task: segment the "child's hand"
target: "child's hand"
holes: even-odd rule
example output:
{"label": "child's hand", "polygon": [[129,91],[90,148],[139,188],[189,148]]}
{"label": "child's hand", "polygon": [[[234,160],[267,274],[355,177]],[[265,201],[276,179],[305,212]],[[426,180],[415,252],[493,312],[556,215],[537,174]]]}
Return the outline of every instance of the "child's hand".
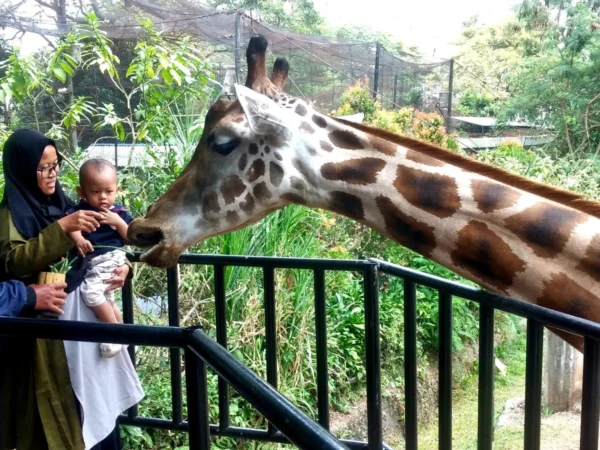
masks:
{"label": "child's hand", "polygon": [[101,213],[104,217],[98,221],[102,224],[103,224],[111,226],[116,226],[122,221],[121,217],[117,214],[111,211],[107,208],[102,208]]}
{"label": "child's hand", "polygon": [[94,252],[94,249],[91,243],[91,242],[86,239],[82,239],[75,242],[78,249],[80,255],[84,258],[87,253],[91,253]]}

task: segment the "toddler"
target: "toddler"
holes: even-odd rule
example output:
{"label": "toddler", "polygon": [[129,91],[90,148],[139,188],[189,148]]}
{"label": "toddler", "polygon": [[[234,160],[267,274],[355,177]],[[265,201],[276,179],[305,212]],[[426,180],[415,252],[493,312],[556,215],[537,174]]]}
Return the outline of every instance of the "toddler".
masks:
{"label": "toddler", "polygon": [[[129,224],[133,219],[123,206],[115,203],[116,196],[118,192],[116,167],[108,161],[100,159],[90,159],[81,166],[79,173],[80,186],[76,189],[80,198],[80,202],[65,214],[71,214],[79,210],[89,210],[99,212],[105,216],[99,221],[101,226],[91,233],[74,232],[69,234],[76,245],[81,256],[88,258],[89,264],[84,280],[81,286],[81,293],[84,303],[93,310],[100,321],[107,323],[123,323],[121,314],[114,302],[114,291],[106,291],[106,280],[112,278],[115,269],[124,265],[126,260],[126,256],[124,251],[111,248],[102,248],[102,246],[123,247],[126,243],[126,237]],[[106,358],[112,358],[120,352],[122,347],[120,344],[100,344],[101,355]]]}

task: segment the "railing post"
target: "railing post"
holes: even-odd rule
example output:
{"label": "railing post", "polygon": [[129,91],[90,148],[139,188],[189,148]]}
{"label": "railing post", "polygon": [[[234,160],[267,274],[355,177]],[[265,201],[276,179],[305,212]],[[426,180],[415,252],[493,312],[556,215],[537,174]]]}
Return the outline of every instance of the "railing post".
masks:
{"label": "railing post", "polygon": [[542,324],[532,319],[528,319],[527,324],[526,374],[525,404],[524,445],[524,450],[540,450],[541,411],[542,389],[543,347],[543,328]]}
{"label": "railing post", "polygon": [[329,399],[328,376],[328,363],[327,356],[328,352],[327,343],[326,304],[325,277],[325,272],[321,269],[315,269],[314,274],[315,304],[316,336],[317,366],[317,398],[319,423],[328,431],[330,426],[329,419]]}
{"label": "railing post", "polygon": [[599,403],[600,399],[600,342],[592,338],[586,337],[584,341],[584,355],[583,378],[582,402],[581,415],[581,427],[580,450],[598,450],[599,423],[600,415],[600,407]]}
{"label": "railing post", "polygon": [[[265,323],[266,354],[267,364],[267,381],[274,389],[278,390],[277,349],[276,307],[275,298],[275,276],[273,267],[264,267],[263,281],[264,295],[264,303],[265,313],[264,317]],[[269,421],[269,431],[273,433],[277,431],[273,425]]]}
{"label": "railing post", "polygon": [[[126,279],[122,291],[123,320],[125,324],[134,324],[133,297],[133,284],[131,279]],[[128,345],[128,352],[134,368],[136,368],[136,360],[135,345]],[[138,415],[138,405],[136,404],[127,410],[127,415],[129,419],[135,419]]]}
{"label": "railing post", "polygon": [[444,291],[440,291],[439,298],[439,450],[448,450],[452,449],[452,295]]}
{"label": "railing post", "polygon": [[364,288],[366,336],[367,394],[368,438],[368,449],[379,450],[383,448],[382,418],[381,389],[380,333],[379,311],[378,280],[378,270],[376,264],[370,264],[365,268],[364,275]]}
{"label": "railing post", "polygon": [[494,308],[486,304],[481,304],[479,311],[479,379],[478,402],[478,450],[492,450],[493,440],[494,408],[494,372],[495,368],[494,361]]}
{"label": "railing post", "polygon": [[[227,350],[227,329],[226,308],[225,285],[225,267],[220,264],[214,264],[214,280],[215,302],[216,326],[217,342]],[[219,431],[225,431],[230,425],[229,400],[229,386],[223,378],[219,377],[218,381],[219,403]]]}
{"label": "railing post", "polygon": [[415,283],[404,278],[404,333],[405,355],[404,367],[405,375],[405,440],[406,450],[417,450],[418,439],[417,402],[418,397],[417,382],[417,345],[416,330],[416,288]]}
{"label": "railing post", "polygon": [[[180,424],[183,422],[182,399],[181,366],[181,356],[180,349],[176,348],[169,349],[170,357],[170,367],[172,392],[172,416],[174,424]],[[167,269],[167,282],[168,310],[169,326],[179,327],[179,298],[178,294],[179,280],[179,266]]]}
{"label": "railing post", "polygon": [[207,388],[207,373],[205,363],[188,348],[185,349],[185,363],[187,394],[188,417],[189,437],[189,446],[190,450],[210,450],[210,444],[209,410]]}

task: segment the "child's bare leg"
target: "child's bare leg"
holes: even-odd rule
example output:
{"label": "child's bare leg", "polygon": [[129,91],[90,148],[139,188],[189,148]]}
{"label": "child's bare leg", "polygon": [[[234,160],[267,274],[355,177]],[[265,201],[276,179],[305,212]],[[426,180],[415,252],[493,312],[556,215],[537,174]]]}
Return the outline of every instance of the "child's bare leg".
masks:
{"label": "child's bare leg", "polygon": [[112,302],[112,306],[114,314],[115,317],[118,323],[123,323],[123,319],[120,311],[116,303]]}
{"label": "child's bare leg", "polygon": [[99,305],[92,308],[99,320],[105,323],[118,323],[120,315],[118,317],[116,314],[112,302],[106,301]]}

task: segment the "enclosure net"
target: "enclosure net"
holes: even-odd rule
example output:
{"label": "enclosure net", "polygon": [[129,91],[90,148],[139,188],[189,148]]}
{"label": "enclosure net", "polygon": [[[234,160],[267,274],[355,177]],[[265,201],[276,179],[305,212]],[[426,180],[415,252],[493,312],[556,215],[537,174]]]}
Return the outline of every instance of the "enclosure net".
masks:
{"label": "enclosure net", "polygon": [[[386,108],[409,106],[422,110],[446,113],[449,100],[450,60],[433,64],[403,55],[395,55],[379,43],[303,34],[286,29],[264,24],[241,12],[235,11],[219,11],[211,7],[187,2],[182,3],[188,8],[180,11],[180,0],[175,14],[171,8],[167,12],[160,10],[153,15],[154,28],[167,35],[190,35],[212,49],[210,59],[216,71],[216,78],[223,86],[224,94],[233,94],[232,82],[244,82],[246,74],[245,48],[251,36],[257,34],[265,35],[269,43],[267,59],[270,66],[277,57],[286,57],[290,64],[290,76],[285,88],[290,94],[310,99],[321,112],[328,113],[339,107],[342,91],[359,81],[364,83]],[[102,28],[113,41],[124,40],[134,41],[143,38],[143,27],[137,24],[130,9],[122,7]],[[109,85],[103,82],[101,74],[96,73],[89,76],[94,76],[96,89],[110,89]],[[49,24],[47,34],[54,34]],[[74,90],[79,89],[74,79]],[[128,0],[135,4],[140,0]]]}

